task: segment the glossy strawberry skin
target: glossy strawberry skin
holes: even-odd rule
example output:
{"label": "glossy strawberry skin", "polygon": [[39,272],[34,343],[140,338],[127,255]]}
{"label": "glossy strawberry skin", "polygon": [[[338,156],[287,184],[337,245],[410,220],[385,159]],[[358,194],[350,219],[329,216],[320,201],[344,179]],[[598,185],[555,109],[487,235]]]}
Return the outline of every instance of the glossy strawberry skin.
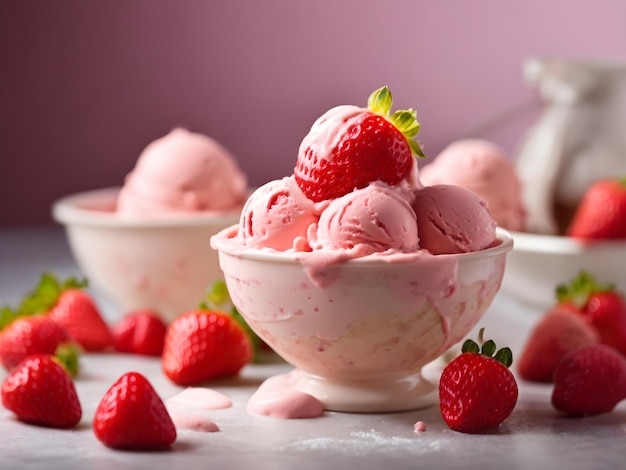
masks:
{"label": "glossy strawberry skin", "polygon": [[626,239],[626,180],[611,179],[599,181],[591,185],[583,197],[579,205],[567,232],[569,236],[586,241],[609,239]]}
{"label": "glossy strawberry skin", "polygon": [[554,408],[572,416],[596,415],[612,411],[617,404],[626,397],[626,363],[624,357],[612,347],[599,344],[580,348],[570,353],[559,363],[554,376],[554,386],[551,401]]}
{"label": "glossy strawberry skin", "polygon": [[551,383],[557,365],[567,353],[578,348],[599,342],[599,336],[596,330],[578,314],[568,307],[564,306],[557,306],[543,315],[532,330],[524,347],[517,361],[517,369],[520,377],[525,380],[536,382]]}
{"label": "glossy strawberry skin", "polygon": [[128,312],[126,316],[110,329],[113,336],[115,349],[119,352],[126,353],[150,356],[162,356],[165,335],[167,327],[156,311],[146,309]]}
{"label": "glossy strawberry skin", "polygon": [[7,377],[2,385],[2,401],[4,406],[11,411],[21,420],[28,423],[58,428],[70,428],[74,426],[80,421],[82,414],[82,408],[73,382],[68,372],[48,354],[36,354],[28,357],[17,366]]}
{"label": "glossy strawberry skin", "polygon": [[623,354],[626,354],[626,303],[622,295],[614,291],[609,291],[592,294],[584,307],[582,314],[586,317],[588,321],[600,333],[600,342],[613,347]]}
{"label": "glossy strawberry skin", "polygon": [[113,347],[113,337],[109,327],[102,317],[95,303],[89,294],[79,289],[68,289],[61,293],[55,305],[49,311],[47,315],[66,329],[72,339],[78,343],[86,352],[101,352]]}
{"label": "glossy strawberry skin", "polygon": [[481,354],[465,352],[456,358],[448,364],[441,375],[439,388],[440,406],[443,419],[451,429],[466,433],[478,433],[498,426],[509,416],[516,404],[518,395],[518,388],[514,377],[508,368],[495,359]]}
{"label": "glossy strawberry skin", "polygon": [[300,153],[294,172],[295,179],[303,193],[310,199],[316,202],[337,198],[357,189],[362,188],[374,181],[382,181],[394,186],[409,174],[413,157],[406,137],[390,122],[382,116],[364,109],[359,118],[348,130],[331,152],[331,156],[327,159],[317,154],[315,150],[309,147]]}
{"label": "glossy strawberry skin", "polygon": [[166,376],[176,384],[186,386],[196,385],[220,377],[228,377],[237,375],[243,367],[251,361],[253,354],[253,348],[249,336],[233,317],[226,313],[207,310],[193,310],[180,315],[168,326],[162,358],[162,367]]}
{"label": "glossy strawberry skin", "polygon": [[27,317],[20,317],[13,321],[0,332],[0,361],[7,370],[12,370],[23,360],[30,355],[37,354],[47,354],[54,355],[59,345],[70,341],[70,337],[65,329],[46,315],[36,315]]}
{"label": "glossy strawberry skin", "polygon": [[142,375],[136,372],[128,372],[121,376],[109,389],[105,394],[99,404],[93,419],[93,432],[102,443],[111,448],[129,450],[159,450],[169,448],[176,439],[176,429],[170,416],[163,402],[147,379]]}

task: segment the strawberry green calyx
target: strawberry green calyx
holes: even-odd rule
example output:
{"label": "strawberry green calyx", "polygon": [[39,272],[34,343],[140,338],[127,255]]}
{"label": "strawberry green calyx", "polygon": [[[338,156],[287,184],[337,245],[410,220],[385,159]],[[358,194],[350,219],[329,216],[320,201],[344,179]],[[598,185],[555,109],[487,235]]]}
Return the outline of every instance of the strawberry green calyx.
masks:
{"label": "strawberry green calyx", "polygon": [[258,336],[251,328],[243,317],[232,303],[226,284],[222,279],[214,283],[206,296],[206,300],[200,304],[200,309],[215,310],[225,312],[230,314],[234,319],[244,330],[248,335],[253,345],[254,355],[252,362],[256,362],[257,357],[257,353],[262,344],[262,340]]}
{"label": "strawberry green calyx", "polygon": [[426,158],[420,146],[414,139],[420,131],[420,125],[417,119],[417,112],[411,108],[407,110],[399,110],[390,115],[393,99],[389,87],[385,86],[376,90],[369,96],[367,106],[369,110],[384,117],[397,127],[407,140],[412,153],[420,158]]}
{"label": "strawberry green calyx", "polygon": [[559,303],[570,303],[581,309],[588,301],[591,296],[595,294],[614,291],[615,287],[614,283],[601,283],[591,274],[585,271],[580,271],[576,277],[571,280],[569,284],[562,284],[556,287],[556,297]]}
{"label": "strawberry green calyx", "polygon": [[491,357],[501,363],[506,367],[510,367],[513,361],[513,358],[511,349],[507,347],[502,348],[498,350],[496,345],[493,340],[484,341],[483,338],[484,332],[484,328],[480,328],[478,338],[480,345],[476,342],[468,338],[462,345],[462,353],[471,353],[484,355],[488,357]]}
{"label": "strawberry green calyx", "polygon": [[54,357],[69,373],[73,377],[77,376],[79,368],[79,363],[80,351],[76,344],[72,343],[63,343],[58,345]]}
{"label": "strawberry green calyx", "polygon": [[87,279],[78,280],[78,279],[71,277],[61,282],[53,273],[44,272],[34,290],[29,293],[23,298],[18,310],[18,315],[30,315],[47,312],[54,306],[62,292],[68,289],[82,289],[87,287]]}

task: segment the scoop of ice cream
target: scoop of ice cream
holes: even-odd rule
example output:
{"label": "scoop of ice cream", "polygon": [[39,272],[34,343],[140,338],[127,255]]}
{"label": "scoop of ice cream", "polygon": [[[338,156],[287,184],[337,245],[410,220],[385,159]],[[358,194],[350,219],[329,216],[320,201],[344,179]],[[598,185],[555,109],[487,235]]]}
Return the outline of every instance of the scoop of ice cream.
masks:
{"label": "scoop of ice cream", "polygon": [[448,185],[433,185],[416,191],[413,206],[417,219],[417,225],[420,247],[427,250],[433,254],[443,254],[464,253],[482,250],[492,245],[496,239],[496,224],[485,202],[473,192],[460,186]]}
{"label": "scoop of ice cream", "polygon": [[271,181],[260,187],[249,197],[242,211],[239,228],[239,236],[247,246],[258,248],[270,248],[281,251],[293,248],[299,251],[307,249],[306,235],[308,226],[318,221],[318,217],[315,213],[315,204],[304,196],[292,176]]}
{"label": "scoop of ice cream", "polygon": [[461,186],[474,192],[486,202],[492,215],[500,226],[510,230],[523,231],[525,226],[526,214],[522,196],[522,187],[514,165],[506,155],[504,151],[494,144],[488,141],[480,139],[464,139],[452,143],[439,154],[432,163],[421,169],[420,178],[424,185],[429,186],[440,184],[447,184]]}
{"label": "scoop of ice cream", "polygon": [[309,241],[313,250],[351,250],[355,258],[377,252],[383,252],[390,249],[406,252],[415,252],[418,248],[418,233],[415,214],[408,200],[402,195],[405,193],[383,183],[377,182],[331,201],[321,214],[318,225],[310,228]]}
{"label": "scoop of ice cream", "polygon": [[166,135],[152,142],[143,150],[134,168],[126,177],[124,185],[118,197],[117,209],[120,213],[142,216],[173,212],[218,211],[234,208],[245,200],[247,184],[247,178],[238,166],[232,154],[214,139],[204,135],[177,128]]}

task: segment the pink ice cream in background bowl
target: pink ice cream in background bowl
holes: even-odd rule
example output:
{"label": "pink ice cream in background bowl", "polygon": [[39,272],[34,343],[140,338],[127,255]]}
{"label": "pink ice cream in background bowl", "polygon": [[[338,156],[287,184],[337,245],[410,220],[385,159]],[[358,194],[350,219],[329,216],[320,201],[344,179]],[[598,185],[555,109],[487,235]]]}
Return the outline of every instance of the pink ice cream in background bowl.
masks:
{"label": "pink ice cream in background bowl", "polygon": [[177,129],[147,145],[121,188],[106,188],[69,195],[54,202],[52,210],[55,220],[64,225],[71,250],[79,267],[94,288],[110,301],[112,308],[105,314],[115,321],[134,308],[152,308],[161,313],[165,320],[170,321],[185,310],[195,307],[202,301],[209,286],[222,277],[217,254],[209,245],[210,237],[239,220],[243,204],[248,194],[246,177],[239,168],[234,157],[214,139],[182,129]]}
{"label": "pink ice cream in background bowl", "polygon": [[[499,289],[504,273],[507,254],[514,244],[507,230],[497,227],[484,202],[468,189],[433,186],[426,189],[419,181],[415,158],[406,176],[395,185],[374,180],[343,195],[318,202],[309,201],[292,175],[265,185],[250,195],[239,221],[211,238],[211,244],[219,253],[220,264],[233,303],[253,330],[280,356],[295,368],[289,375],[270,378],[268,382],[317,399],[326,410],[350,412],[386,412],[416,409],[434,404],[438,397],[438,384],[421,371],[466,336],[486,312]],[[302,142],[332,154],[334,145],[323,145],[329,134],[315,128],[328,122],[340,127],[345,107],[337,107],[336,117],[331,110]],[[333,157],[323,154],[321,159],[329,161]]]}

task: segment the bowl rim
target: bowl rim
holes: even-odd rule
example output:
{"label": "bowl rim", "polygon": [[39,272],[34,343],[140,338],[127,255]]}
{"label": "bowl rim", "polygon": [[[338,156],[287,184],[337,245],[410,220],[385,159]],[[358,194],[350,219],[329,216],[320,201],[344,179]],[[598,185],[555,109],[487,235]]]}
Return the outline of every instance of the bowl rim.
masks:
{"label": "bowl rim", "polygon": [[586,243],[574,238],[560,235],[550,235],[525,232],[509,231],[514,241],[514,252],[539,253],[548,254],[571,255],[579,255],[610,250],[613,251],[617,248],[626,248],[626,240],[609,240],[595,241],[592,243]]}
{"label": "bowl rim", "polygon": [[62,197],[54,201],[52,205],[52,216],[55,221],[64,225],[79,226],[120,227],[167,227],[221,225],[225,226],[238,222],[243,204],[236,209],[224,211],[211,211],[187,213],[173,213],[152,215],[138,218],[122,216],[114,211],[98,210],[82,207],[81,204],[100,201],[109,203],[113,202],[122,187],[108,187],[75,193]]}
{"label": "bowl rim", "polygon": [[[303,263],[302,259],[306,256],[296,257],[294,251],[288,251],[284,252],[254,248],[241,249],[241,245],[235,246],[231,243],[232,237],[227,236],[234,233],[237,226],[233,225],[223,230],[211,238],[211,243],[218,252],[246,259],[283,263]],[[375,254],[364,257],[349,259],[341,263],[341,265],[356,266],[391,266],[411,263],[419,259],[424,259],[426,252],[422,251],[411,253]],[[496,227],[496,237],[500,244],[475,252],[455,254],[426,255],[440,257],[455,258],[460,262],[468,261],[478,258],[483,258],[502,255],[512,251],[515,241],[507,229]]]}

